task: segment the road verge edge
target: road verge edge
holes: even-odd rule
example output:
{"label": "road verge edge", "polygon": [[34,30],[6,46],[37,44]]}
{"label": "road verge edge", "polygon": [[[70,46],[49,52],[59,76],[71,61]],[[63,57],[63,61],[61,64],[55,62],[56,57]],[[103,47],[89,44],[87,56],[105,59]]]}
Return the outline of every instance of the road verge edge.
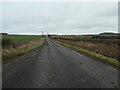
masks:
{"label": "road verge edge", "polygon": [[[4,55],[2,55],[2,59],[3,63],[5,63],[3,62],[7,60],[6,59],[12,58],[18,56],[23,55],[23,54],[34,50],[38,48],[39,48],[44,45],[45,41],[45,39],[44,38],[40,38],[39,41],[34,41],[33,40],[32,45],[30,41],[30,45],[26,46],[22,48],[20,48],[13,50],[15,49],[10,49],[8,54]],[[35,42],[36,42],[36,43],[35,44]]]}
{"label": "road verge edge", "polygon": [[99,54],[92,51],[88,50],[75,46],[64,43],[54,40],[55,42],[63,46],[67,47],[76,51],[77,52],[90,56],[103,61],[115,67],[116,68],[120,68],[120,62],[117,60],[116,59],[107,57]]}

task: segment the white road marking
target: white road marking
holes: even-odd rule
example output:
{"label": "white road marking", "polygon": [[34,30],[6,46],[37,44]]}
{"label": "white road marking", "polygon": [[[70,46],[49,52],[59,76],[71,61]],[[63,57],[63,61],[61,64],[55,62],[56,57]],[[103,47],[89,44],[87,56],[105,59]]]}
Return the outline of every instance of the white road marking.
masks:
{"label": "white road marking", "polygon": [[[115,68],[110,66],[107,66],[107,68],[112,69],[116,71],[119,71]],[[81,56],[82,55],[74,51],[71,51],[74,53]]]}
{"label": "white road marking", "polygon": [[75,51],[71,51],[74,53],[81,56],[81,54],[80,54]]}
{"label": "white road marking", "polygon": [[107,68],[112,69],[117,71],[118,70],[110,66],[107,66]]}

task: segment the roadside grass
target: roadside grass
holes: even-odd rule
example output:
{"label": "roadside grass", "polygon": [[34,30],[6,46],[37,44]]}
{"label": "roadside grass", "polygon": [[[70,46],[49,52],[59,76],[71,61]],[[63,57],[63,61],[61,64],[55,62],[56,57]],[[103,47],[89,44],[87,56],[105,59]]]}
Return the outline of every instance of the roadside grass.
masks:
{"label": "roadside grass", "polygon": [[55,42],[69,48],[75,50],[77,52],[82,53],[86,55],[91,56],[95,58],[103,61],[107,63],[112,65],[113,66],[117,68],[120,68],[120,62],[117,60],[116,59],[107,57],[96,53],[92,51],[87,50],[76,46],[74,46],[64,43],[54,40]]}
{"label": "roadside grass", "polygon": [[[45,39],[44,38],[40,38],[38,41],[32,40],[29,45],[29,41],[28,44],[28,45],[22,48],[18,48],[14,49],[13,48],[9,49],[7,49],[7,54],[3,55],[2,56],[2,63],[5,63],[9,61],[5,59],[11,58],[22,55],[23,54],[27,52],[33,51],[34,50],[44,45]],[[32,45],[31,43],[32,41]],[[3,52],[3,51],[2,50],[2,52]]]}
{"label": "roadside grass", "polygon": [[[101,39],[103,42],[101,42],[98,40],[96,44],[96,42],[88,41],[79,41],[69,40],[59,39],[55,39],[58,41],[71,45],[83,48],[84,49],[85,49],[98,53],[107,57],[117,59],[119,61],[120,61],[119,54],[118,56],[120,46],[119,45],[118,41],[120,40],[117,40],[116,44],[113,44],[113,41],[115,40],[110,40],[109,39],[110,43],[108,43],[108,40],[104,39],[103,40]],[[106,43],[107,41],[107,45]]]}

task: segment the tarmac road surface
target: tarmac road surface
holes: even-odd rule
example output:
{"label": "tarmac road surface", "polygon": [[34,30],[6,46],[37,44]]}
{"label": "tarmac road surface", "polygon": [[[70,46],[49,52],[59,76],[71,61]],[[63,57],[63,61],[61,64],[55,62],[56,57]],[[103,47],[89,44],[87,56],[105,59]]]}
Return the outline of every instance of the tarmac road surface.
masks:
{"label": "tarmac road surface", "polygon": [[9,63],[5,64],[3,64],[2,69],[3,69],[2,76],[3,74],[2,80],[2,84],[3,88],[114,88],[118,87],[118,70],[101,62],[98,61],[100,60],[94,60],[90,58],[76,52],[72,50],[62,46],[52,41],[48,38],[46,36],[46,40],[45,45],[38,49],[32,52],[27,53],[21,56],[17,57],[13,59],[8,59],[11,60]]}

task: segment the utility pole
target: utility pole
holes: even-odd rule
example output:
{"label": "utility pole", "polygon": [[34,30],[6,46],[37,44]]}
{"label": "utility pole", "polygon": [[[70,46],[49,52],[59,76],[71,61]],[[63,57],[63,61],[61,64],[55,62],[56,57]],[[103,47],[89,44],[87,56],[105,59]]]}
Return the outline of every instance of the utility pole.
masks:
{"label": "utility pole", "polygon": [[44,38],[43,32],[42,30],[42,35]]}

